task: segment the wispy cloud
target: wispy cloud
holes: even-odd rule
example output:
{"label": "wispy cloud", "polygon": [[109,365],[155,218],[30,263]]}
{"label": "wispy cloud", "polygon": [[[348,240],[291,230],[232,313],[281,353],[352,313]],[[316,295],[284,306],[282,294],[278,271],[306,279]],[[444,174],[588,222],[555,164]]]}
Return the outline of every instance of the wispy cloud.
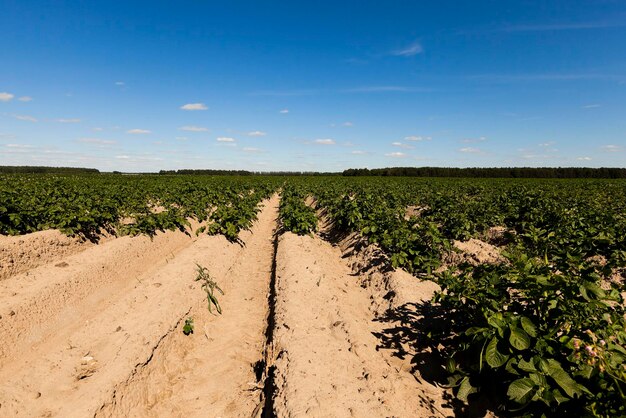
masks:
{"label": "wispy cloud", "polygon": [[190,103],[184,105],[180,107],[180,109],[188,111],[195,111],[206,110],[209,108],[203,103]]}
{"label": "wispy cloud", "polygon": [[138,135],[142,135],[149,134],[152,132],[150,130],[140,129],[131,129],[126,132],[129,134]]}
{"label": "wispy cloud", "polygon": [[7,144],[4,146],[8,148],[25,149],[30,149],[35,147],[32,145],[25,144],[21,144],[9,143],[11,144]]}
{"label": "wispy cloud", "polygon": [[330,138],[326,139],[316,139],[313,141],[317,144],[326,145],[335,145],[336,142],[332,139],[328,139]]}
{"label": "wispy cloud", "polygon": [[230,137],[219,137],[216,139],[218,142],[229,143],[233,143],[237,141],[234,138]]}
{"label": "wispy cloud", "polygon": [[131,158],[130,156],[126,155],[118,155],[114,157],[117,159],[123,160],[127,160]]}
{"label": "wispy cloud", "polygon": [[351,154],[356,155],[363,155],[367,154],[367,152],[362,150],[355,150],[351,151]]}
{"label": "wispy cloud", "polygon": [[12,115],[14,118],[19,120],[31,122],[38,122],[38,121],[35,117],[27,115]]}
{"label": "wispy cloud", "polygon": [[23,96],[17,99],[20,101],[23,102],[29,102],[33,100],[33,98],[29,96]]}
{"label": "wispy cloud", "polygon": [[393,142],[392,145],[396,147],[407,149],[411,149],[415,147],[414,146],[409,144],[407,144],[400,142]]}
{"label": "wispy cloud", "polygon": [[348,121],[346,123],[345,121],[342,125],[342,126],[347,127],[352,127],[355,125],[352,122]]}
{"label": "wispy cloud", "polygon": [[290,113],[289,112],[289,110],[287,109],[283,109],[279,111],[279,113],[284,114]]}
{"label": "wispy cloud", "polygon": [[123,81],[116,81],[114,84],[118,86],[125,86],[125,82]]}
{"label": "wispy cloud", "polygon": [[402,152],[392,152],[390,153],[385,154],[385,156],[395,158],[404,158],[408,155]]}
{"label": "wispy cloud", "polygon": [[593,158],[586,156],[582,156],[584,157],[577,157],[576,160],[581,161],[591,161],[592,159]]}
{"label": "wispy cloud", "polygon": [[604,150],[604,151],[611,152],[620,152],[624,150],[624,147],[620,145],[608,144],[610,145],[605,145],[600,148]]}
{"label": "wispy cloud", "polygon": [[116,141],[112,140],[108,140],[97,138],[81,138],[76,141],[78,142],[87,144],[91,144],[101,146],[106,146],[116,144]]}
{"label": "wispy cloud", "polygon": [[411,87],[390,85],[384,85],[382,86],[365,86],[359,87],[340,90],[340,92],[345,93],[388,93],[392,92],[405,93],[426,92],[430,92],[433,90],[428,88]]}
{"label": "wispy cloud", "polygon": [[462,147],[464,148],[460,148],[458,151],[463,153],[478,154],[483,152],[481,149],[472,147]]}
{"label": "wispy cloud", "polygon": [[622,74],[594,73],[523,73],[521,74],[478,74],[466,76],[468,79],[472,80],[492,82],[500,83],[519,82],[546,81],[566,81],[589,80],[597,80],[622,81],[626,79],[626,75]]}
{"label": "wispy cloud", "polygon": [[247,135],[251,137],[262,137],[267,135],[267,133],[262,131],[252,131],[247,133]]}
{"label": "wispy cloud", "polygon": [[514,25],[505,26],[497,29],[494,31],[503,32],[537,32],[554,31],[577,30],[602,29],[611,28],[626,27],[626,22],[622,21],[606,21],[569,22],[562,22],[543,24],[536,24]]}
{"label": "wispy cloud", "polygon": [[77,118],[68,118],[70,119],[60,118],[62,119],[57,119],[54,121],[61,123],[80,123],[81,121],[81,119]]}
{"label": "wispy cloud", "polygon": [[549,142],[540,143],[539,146],[542,147],[550,147],[556,144],[556,142],[554,141],[547,141]]}
{"label": "wispy cloud", "polygon": [[208,128],[196,126],[184,126],[178,129],[191,132],[207,132],[208,130]]}
{"label": "wispy cloud", "polygon": [[5,102],[11,101],[15,96],[13,94],[5,92],[0,92],[0,101]]}
{"label": "wispy cloud", "polygon": [[407,57],[411,57],[419,54],[424,51],[423,47],[420,42],[417,41],[403,48],[396,50],[390,52],[390,55],[397,56]]}
{"label": "wispy cloud", "polygon": [[600,104],[588,104],[590,105],[585,105],[581,107],[584,109],[590,109],[602,107],[601,106]]}
{"label": "wispy cloud", "polygon": [[319,94],[323,92],[323,91],[316,89],[291,89],[289,90],[263,90],[255,91],[250,94],[253,96],[262,96],[279,97],[283,97],[310,96]]}
{"label": "wispy cloud", "polygon": [[262,150],[258,148],[252,147],[244,147],[243,150],[244,152],[251,153],[260,153]]}
{"label": "wispy cloud", "polygon": [[415,142],[424,141],[429,141],[433,138],[429,136],[423,137],[425,136],[407,136],[403,138],[405,139],[403,140],[410,141],[417,141]]}
{"label": "wispy cloud", "polygon": [[483,136],[476,138],[465,138],[461,139],[461,142],[464,143],[478,143],[483,142],[487,140],[487,138]]}

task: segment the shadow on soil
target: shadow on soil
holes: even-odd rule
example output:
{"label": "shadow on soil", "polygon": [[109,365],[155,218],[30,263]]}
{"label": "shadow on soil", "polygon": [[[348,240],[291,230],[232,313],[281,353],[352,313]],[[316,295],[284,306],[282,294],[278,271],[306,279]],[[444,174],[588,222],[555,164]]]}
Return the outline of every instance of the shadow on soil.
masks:
{"label": "shadow on soil", "polygon": [[[391,350],[394,356],[403,359],[409,359],[412,366],[411,373],[434,385],[447,387],[449,375],[445,368],[445,360],[458,344],[453,333],[448,332],[450,328],[450,322],[455,320],[454,315],[444,307],[435,305],[430,302],[422,303],[407,303],[395,309],[389,310],[375,321],[387,325],[381,332],[372,333],[379,339],[378,349]],[[455,417],[483,417],[487,415],[494,416],[493,412],[497,407],[491,400],[495,394],[483,393],[471,396],[469,404],[464,404],[447,391],[444,395],[445,407],[452,408]]]}

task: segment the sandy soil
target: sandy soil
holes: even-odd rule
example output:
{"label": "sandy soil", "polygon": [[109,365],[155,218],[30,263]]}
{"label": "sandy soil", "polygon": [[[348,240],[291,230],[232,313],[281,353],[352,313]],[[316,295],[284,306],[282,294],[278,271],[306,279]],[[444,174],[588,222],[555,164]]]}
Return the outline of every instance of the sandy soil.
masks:
{"label": "sandy soil", "polygon": [[[24,269],[8,273],[0,283],[0,417],[198,417],[333,416],[437,417],[454,415],[445,400],[447,393],[420,374],[435,365],[416,363],[419,354],[405,338],[388,345],[389,329],[406,329],[405,318],[387,315],[430,299],[437,286],[432,282],[420,281],[404,271],[387,269],[379,249],[364,245],[357,235],[350,235],[332,243],[318,235],[301,237],[288,233],[276,239],[278,195],[265,203],[251,231],[240,234],[243,245],[229,243],[223,237],[170,232],[157,234],[152,240],[146,237],[123,237],[65,252],[50,250],[50,258],[42,258],[38,266],[24,259]],[[196,262],[204,265],[226,294],[219,296],[223,314],[208,313],[206,295],[196,280]],[[194,320],[194,333],[186,337],[181,328],[188,317]],[[49,240],[34,244],[19,244],[12,249],[47,247]],[[322,234],[330,232],[322,224]]]}
{"label": "sandy soil", "polygon": [[[112,241],[64,259],[64,267],[44,266],[28,274],[14,276],[4,281],[0,293],[2,332],[1,345],[5,360],[0,371],[0,416],[57,416],[61,417],[108,416],[163,416],[163,410],[168,416],[207,415],[207,399],[214,400],[212,408],[223,406],[224,416],[250,416],[260,399],[259,391],[249,391],[249,383],[256,384],[252,363],[261,357],[266,320],[267,296],[272,250],[271,232],[274,228],[278,200],[275,196],[266,206],[252,232],[243,234],[244,247],[229,243],[222,237],[189,237],[181,233],[164,234],[153,239],[128,237]],[[206,266],[226,293],[222,298],[223,317],[209,317],[206,311],[206,295],[195,280],[195,262]],[[197,332],[182,340],[182,322],[193,315]],[[169,382],[167,386],[150,391],[152,377],[159,384]],[[198,389],[193,402],[187,398],[193,394],[186,390]],[[175,365],[173,373],[168,374],[169,365]]]}
{"label": "sandy soil", "polygon": [[[84,250],[94,245],[90,241],[82,239],[78,237],[69,237],[57,230],[47,230],[24,235],[16,236],[4,236],[0,235],[0,282],[8,277],[51,262]],[[110,238],[104,235],[102,241],[106,241]]]}
{"label": "sandy soil", "polygon": [[[394,350],[379,350],[379,340],[374,334],[381,332],[382,324],[376,321],[371,307],[373,290],[362,287],[363,283],[342,258],[341,250],[318,238],[301,237],[288,233],[280,238],[277,255],[276,308],[274,339],[276,394],[274,400],[274,409],[277,417],[320,416],[347,417],[359,416],[412,417],[447,416],[449,412],[443,407],[442,390],[421,380],[413,374],[409,363],[394,356]],[[422,290],[432,295],[432,285],[428,284],[429,290]]]}

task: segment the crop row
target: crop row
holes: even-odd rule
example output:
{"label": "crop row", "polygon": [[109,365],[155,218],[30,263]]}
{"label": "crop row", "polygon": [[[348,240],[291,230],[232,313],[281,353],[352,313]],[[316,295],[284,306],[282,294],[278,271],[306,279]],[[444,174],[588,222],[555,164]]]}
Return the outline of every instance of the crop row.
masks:
{"label": "crop row", "polygon": [[[447,385],[454,387],[458,399],[468,403],[480,392],[508,415],[533,416],[594,416],[613,417],[626,415],[626,329],[623,293],[626,262],[626,190],[624,183],[607,181],[457,180],[356,179],[348,180],[308,179],[293,186],[299,196],[312,196],[339,229],[357,232],[386,251],[393,265],[438,283],[442,289],[428,305],[416,308],[428,316],[427,320],[412,324],[412,344],[419,350],[427,350],[439,356],[448,374]],[[477,265],[466,262],[449,263],[454,241],[478,238],[499,246],[503,262]],[[406,311],[404,306],[396,315]]]}

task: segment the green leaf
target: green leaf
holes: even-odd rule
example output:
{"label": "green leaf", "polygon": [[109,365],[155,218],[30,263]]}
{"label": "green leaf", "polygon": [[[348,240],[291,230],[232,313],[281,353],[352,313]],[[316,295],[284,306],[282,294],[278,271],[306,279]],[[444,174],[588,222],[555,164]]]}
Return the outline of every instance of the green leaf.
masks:
{"label": "green leaf", "polygon": [[528,318],[524,316],[523,315],[520,319],[522,327],[526,333],[532,337],[536,337],[537,335],[537,330],[535,326],[532,321]]}
{"label": "green leaf", "polygon": [[463,401],[463,402],[467,402],[468,398],[469,395],[473,393],[477,392],[477,389],[471,385],[470,380],[469,382],[469,377],[465,376],[462,380],[460,384],[459,389],[457,393],[457,398]]}
{"label": "green leaf", "polygon": [[553,359],[547,359],[544,368],[544,372],[550,376],[565,392],[570,398],[581,396],[585,388],[573,380],[568,373],[564,370],[559,362]]}
{"label": "green leaf", "polygon": [[528,372],[533,372],[537,371],[537,370],[532,359],[529,361],[525,361],[524,359],[520,359],[518,363],[518,368],[522,370]]}
{"label": "green leaf", "polygon": [[535,392],[535,384],[531,379],[527,378],[524,378],[513,381],[509,386],[507,392],[507,396],[512,400],[516,402],[521,404],[525,404],[529,402],[533,396]]}
{"label": "green leaf", "polygon": [[491,368],[496,368],[500,367],[505,364],[509,357],[508,355],[503,354],[498,351],[497,346],[498,341],[496,337],[493,337],[490,342],[489,342],[485,351],[485,359]]}
{"label": "green leaf", "polygon": [[524,350],[530,348],[530,338],[528,334],[522,329],[517,327],[511,327],[511,331],[509,339],[510,344],[515,348],[519,350]]}

